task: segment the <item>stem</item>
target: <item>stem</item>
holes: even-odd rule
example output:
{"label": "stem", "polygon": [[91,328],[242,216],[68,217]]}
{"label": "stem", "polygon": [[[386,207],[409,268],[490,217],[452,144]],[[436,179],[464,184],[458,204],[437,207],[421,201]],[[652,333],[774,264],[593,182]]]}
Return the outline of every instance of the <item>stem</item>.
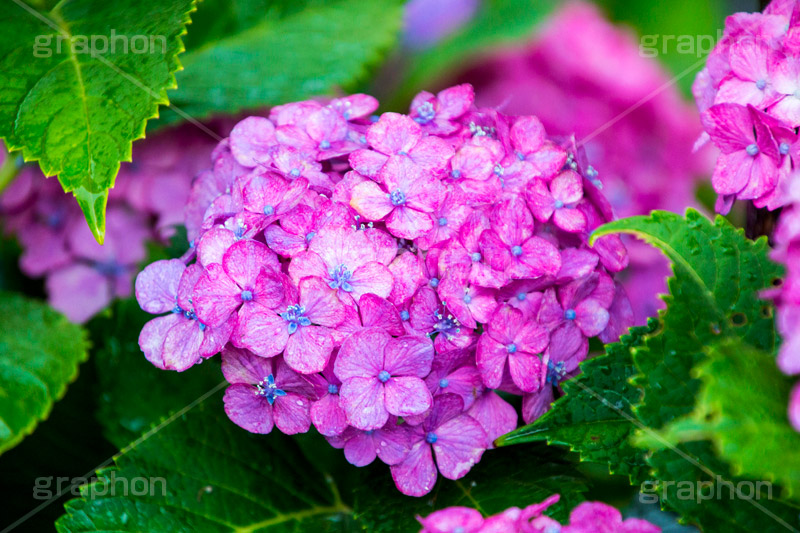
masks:
{"label": "stem", "polygon": [[782,209],[770,211],[764,208],[756,208],[751,201],[747,201],[747,214],[745,228],[745,233],[747,237],[754,240],[761,236],[767,236],[770,245],[773,245],[772,236],[780,214]]}

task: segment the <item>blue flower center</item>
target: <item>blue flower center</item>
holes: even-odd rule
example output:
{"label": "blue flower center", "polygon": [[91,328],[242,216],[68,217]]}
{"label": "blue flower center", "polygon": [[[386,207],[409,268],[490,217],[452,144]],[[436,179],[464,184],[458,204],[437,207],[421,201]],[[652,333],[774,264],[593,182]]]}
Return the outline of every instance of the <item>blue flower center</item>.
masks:
{"label": "blue flower center", "polygon": [[388,194],[391,203],[395,206],[400,206],[406,204],[406,196],[404,192],[399,189],[395,189],[395,190]]}
{"label": "blue flower center", "polygon": [[512,354],[516,352],[517,350],[517,346],[513,343],[509,343],[506,348],[508,353]]}
{"label": "blue flower center", "polygon": [[288,306],[286,312],[280,314],[280,316],[288,322],[288,332],[290,335],[296,332],[299,326],[308,326],[312,324],[309,318],[304,316],[305,308],[299,304]]}
{"label": "blue flower center", "polygon": [[565,367],[565,363],[562,361],[555,364],[549,361],[547,366],[548,366],[546,381],[552,385],[556,385],[564,378],[566,374]]}
{"label": "blue flower center", "polygon": [[446,226],[448,222],[448,219],[444,217],[442,217],[438,219],[438,225],[441,226]]}
{"label": "blue flower center", "polygon": [[427,443],[432,444],[436,443],[438,439],[438,436],[433,432],[428,432],[425,439]]}
{"label": "blue flower center", "polygon": [[405,310],[402,310],[400,313],[401,320],[404,321],[408,321],[410,317],[409,311]]}
{"label": "blue flower center", "polygon": [[286,392],[278,388],[275,382],[274,377],[271,373],[263,380],[256,385],[257,390],[256,394],[265,397],[270,405],[273,405],[277,397],[286,396]]}
{"label": "blue flower center", "polygon": [[511,251],[512,255],[517,256],[517,257],[522,255],[523,251],[522,247],[518,245],[512,247]]}
{"label": "blue flower center", "polygon": [[300,170],[296,168],[292,168],[289,173],[291,176],[295,177],[299,177],[301,173]]}
{"label": "blue flower center", "polygon": [[330,149],[331,145],[329,141],[325,140],[324,140],[320,142],[319,146],[320,150],[326,150]]}
{"label": "blue flower center", "polygon": [[383,370],[378,374],[378,378],[382,383],[386,383],[391,377],[390,373],[385,370]]}
{"label": "blue flower center", "polygon": [[469,294],[465,294],[463,298],[463,301],[467,304],[471,303],[472,300],[472,296]]}
{"label": "blue flower center", "polygon": [[565,319],[570,320],[574,320],[576,317],[576,311],[573,309],[567,309],[564,314]]}
{"label": "blue flower center", "polygon": [[525,300],[527,296],[526,293],[522,292],[521,292],[517,294],[516,297],[518,301],[523,301]]}
{"label": "blue flower center", "polygon": [[441,312],[434,312],[434,316],[437,320],[433,327],[434,329],[433,333],[443,333],[448,340],[453,338],[456,334],[460,333],[460,323],[456,318],[451,315],[444,316]]}
{"label": "blue flower center", "polygon": [[755,144],[751,144],[746,147],[746,151],[748,155],[755,157],[759,152],[759,147]]}
{"label": "blue flower center", "polygon": [[438,278],[434,277],[432,277],[429,283],[431,287],[435,288],[438,287],[439,283],[440,280]]}
{"label": "blue flower center", "polygon": [[351,272],[344,263],[328,271],[332,279],[329,283],[329,287],[333,289],[340,289],[346,292],[351,292],[354,290],[350,282],[352,276]]}
{"label": "blue flower center", "polygon": [[338,386],[332,383],[328,385],[328,393],[333,395],[338,394],[339,390]]}
{"label": "blue flower center", "polygon": [[242,301],[247,302],[251,301],[253,300],[253,296],[252,291],[248,290],[243,290],[241,293],[241,297]]}
{"label": "blue flower center", "polygon": [[504,175],[504,171],[503,167],[499,164],[496,164],[493,170],[494,174],[498,176],[502,176]]}
{"label": "blue flower center", "polygon": [[759,90],[763,90],[766,86],[766,80],[762,79],[760,79],[756,81],[756,86]]}
{"label": "blue flower center", "polygon": [[312,240],[316,235],[316,232],[312,231],[308,233],[307,233],[305,237],[305,240],[308,242]]}
{"label": "blue flower center", "polygon": [[263,209],[263,213],[268,216],[269,216],[273,215],[275,211],[273,206],[271,205],[266,205]]}
{"label": "blue flower center", "polygon": [[206,327],[207,326],[198,320],[198,325],[200,332],[205,331]]}
{"label": "blue flower center", "polygon": [[782,142],[779,146],[779,150],[782,155],[786,155],[788,154],[790,149],[790,145],[786,142]]}
{"label": "blue flower center", "polygon": [[439,382],[439,386],[440,388],[444,388],[448,387],[449,383],[449,380],[445,378],[441,378]]}
{"label": "blue flower center", "polygon": [[473,262],[477,262],[481,261],[482,257],[481,253],[479,252],[475,252],[471,254],[471,258]]}
{"label": "blue flower center", "polygon": [[560,209],[564,207],[564,205],[563,201],[559,200],[555,200],[554,205],[554,206],[556,209]]}
{"label": "blue flower center", "polygon": [[451,172],[451,177],[454,179],[459,179],[462,175],[461,171],[458,169],[453,169]]}
{"label": "blue flower center", "polygon": [[416,108],[417,115],[414,119],[417,123],[422,124],[426,124],[432,120],[435,116],[435,111],[432,103],[428,101],[421,104]]}

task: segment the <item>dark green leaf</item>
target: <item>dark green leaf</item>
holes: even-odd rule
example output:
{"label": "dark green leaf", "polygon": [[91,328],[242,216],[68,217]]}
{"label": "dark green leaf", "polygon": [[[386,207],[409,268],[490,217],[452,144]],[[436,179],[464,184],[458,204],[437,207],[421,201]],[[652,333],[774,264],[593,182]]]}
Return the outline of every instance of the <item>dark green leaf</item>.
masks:
{"label": "dark green leaf", "polygon": [[[305,9],[290,8],[288,2],[262,2],[270,8],[264,10],[257,24],[251,15],[243,16],[237,6],[245,9],[246,3],[233,3],[234,14],[222,14],[220,28],[204,26],[208,40],[183,56],[184,71],[178,74],[178,89],[170,95],[173,103],[194,117],[203,117],[215,112],[234,112],[244,109],[279,104],[334,92],[338,89],[347,87],[365,76],[368,67],[373,66],[392,45],[400,28],[403,2],[399,0],[376,2],[372,0],[330,0],[304,3]],[[173,113],[164,117],[163,123],[178,119]],[[226,30],[242,30],[228,35]]]}
{"label": "dark green leaf", "polygon": [[0,293],[0,314],[3,318],[3,328],[0,334],[0,453],[12,448],[34,429],[38,422],[47,418],[55,402],[63,397],[68,385],[77,377],[79,364],[86,361],[88,344],[85,333],[80,327],[70,323],[61,315],[39,301],[30,300],[13,293]]}
{"label": "dark green leaf", "polygon": [[523,507],[543,500],[553,494],[559,493],[562,499],[547,512],[559,520],[566,519],[571,509],[583,500],[583,493],[586,489],[582,475],[556,451],[545,447],[528,445],[487,451],[481,460],[464,478],[454,481],[440,478],[431,493],[421,498],[405,496],[398,492],[384,464],[370,466],[355,493],[355,515],[368,531],[416,531],[420,527],[414,516],[426,516],[436,510],[452,506],[474,507],[487,516],[501,512],[512,506]]}
{"label": "dark green leaf", "polygon": [[102,243],[105,230],[105,206],[121,162],[131,160],[131,142],[144,136],[145,121],[157,115],[158,106],[168,103],[166,89],[175,86],[174,72],[180,67],[177,56],[183,49],[180,37],[194,7],[193,0],[162,2],[151,0],[64,0],[49,11],[38,11],[19,0],[5,4],[0,22],[0,135],[10,150],[22,150],[26,161],[38,160],[45,176],[57,176],[64,190],[75,195],[97,240]]}
{"label": "dark green leaf", "polygon": [[796,497],[800,492],[800,455],[790,452],[800,449],[800,434],[788,423],[787,410],[790,391],[794,380],[782,374],[776,366],[774,356],[736,341],[730,340],[709,347],[710,359],[704,362],[695,370],[695,374],[702,382],[695,410],[688,416],[670,423],[657,438],[646,434],[640,435],[644,445],[652,449],[662,448],[666,443],[673,445],[682,442],[701,440],[711,440],[720,456],[734,466],[741,475],[776,483],[787,489],[786,495]]}
{"label": "dark green leaf", "polygon": [[120,448],[138,437],[146,430],[172,413],[184,408],[218,386],[223,380],[217,359],[211,359],[182,373],[160,370],[147,361],[138,345],[138,337],[143,325],[154,317],[141,310],[135,300],[118,301],[111,309],[109,315],[94,320],[90,325],[94,344],[93,357],[97,370],[100,391],[98,417],[104,427],[106,437]]}
{"label": "dark green leaf", "polygon": [[[82,498],[67,502],[66,513],[55,524],[59,532],[142,531],[194,532],[198,531],[279,532],[356,532],[351,509],[342,502],[336,484],[301,453],[291,438],[275,432],[267,436],[253,435],[234,425],[223,412],[221,398],[219,392],[180,417],[123,450],[115,459],[116,466],[99,472],[99,481],[81,488]],[[124,480],[129,481],[141,479],[123,496]]]}
{"label": "dark green leaf", "polygon": [[[685,217],[657,210],[649,216],[640,216],[612,222],[595,231],[593,238],[620,232],[633,234],[661,249],[671,261],[674,275],[668,282],[669,294],[664,299],[668,308],[659,314],[657,330],[644,336],[644,345],[633,349],[633,359],[639,373],[634,382],[644,391],[643,401],[633,407],[642,429],[641,434],[654,435],[656,430],[694,411],[701,382],[691,371],[706,360],[705,348],[723,338],[743,339],[746,343],[773,353],[776,341],[771,304],[759,299],[759,294],[781,276],[782,268],[768,260],[766,238],[752,242],[722,217],[717,217],[714,223],[690,208]],[[688,443],[666,449],[653,450],[645,456],[655,478],[647,486],[662,497],[662,503],[681,514],[684,520],[699,524],[708,531],[750,531],[767,523],[771,527],[799,526],[797,510],[794,506],[773,500],[745,501],[741,498],[718,498],[708,501],[686,496],[690,487],[698,494],[698,482],[709,482],[708,491],[725,490],[725,482],[751,481],[734,475],[729,465],[717,457],[708,441]]]}
{"label": "dark green leaf", "polygon": [[629,383],[629,379],[636,373],[631,353],[632,348],[640,345],[648,327],[633,328],[619,343],[607,345],[605,354],[588,360],[581,364],[582,373],[573,379],[563,383],[564,395],[555,402],[552,409],[532,424],[520,428],[500,438],[497,444],[501,446],[534,441],[545,441],[551,444],[568,445],[572,450],[580,453],[581,460],[608,465],[611,473],[629,475],[633,483],[642,479],[647,470],[642,451],[633,447],[628,440],[636,428],[632,421],[634,417],[630,406],[640,401],[641,391]]}

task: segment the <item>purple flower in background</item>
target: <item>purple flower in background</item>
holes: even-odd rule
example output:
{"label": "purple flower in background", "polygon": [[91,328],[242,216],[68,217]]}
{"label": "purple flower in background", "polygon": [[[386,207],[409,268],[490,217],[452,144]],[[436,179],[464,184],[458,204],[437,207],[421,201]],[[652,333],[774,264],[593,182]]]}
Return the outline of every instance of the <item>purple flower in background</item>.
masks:
{"label": "purple flower in background", "polygon": [[401,416],[418,415],[430,408],[432,399],[423,379],[429,374],[434,354],[433,344],[423,337],[408,336],[393,338],[382,329],[372,328],[354,334],[343,343],[334,367],[336,376],[343,381],[340,392],[341,403],[346,412],[349,423],[359,429],[368,430],[381,428],[386,423],[390,415]]}
{"label": "purple flower in background", "polygon": [[[467,474],[474,464],[478,462],[484,451],[490,445],[482,426],[473,418],[463,413],[463,401],[456,395],[445,394],[436,397],[430,414],[422,423],[410,429],[410,450],[406,458],[400,463],[391,467],[392,476],[399,490],[406,495],[421,496],[430,492],[437,478],[437,469],[447,479],[458,479]],[[436,460],[434,464],[434,452]]]}
{"label": "purple flower in background", "polygon": [[250,432],[263,434],[271,432],[274,425],[285,434],[305,433],[309,430],[311,423],[309,411],[314,388],[298,374],[291,370],[281,358],[267,359],[259,357],[245,350],[228,348],[222,352],[222,370],[226,380],[231,384],[226,390],[224,396],[225,412],[233,422]]}
{"label": "purple flower in background", "polygon": [[479,8],[480,0],[410,0],[405,7],[403,40],[405,44],[412,49],[425,49],[437,43],[451,34],[467,23]]}

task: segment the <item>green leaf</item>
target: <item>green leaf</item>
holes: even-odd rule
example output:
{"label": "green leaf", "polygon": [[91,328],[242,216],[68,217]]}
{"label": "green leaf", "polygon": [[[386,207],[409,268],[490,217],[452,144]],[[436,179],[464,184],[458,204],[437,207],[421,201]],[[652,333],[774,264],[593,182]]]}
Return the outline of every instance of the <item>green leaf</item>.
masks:
{"label": "green leaf", "polygon": [[151,0],[63,0],[50,11],[38,11],[19,0],[4,8],[0,22],[0,135],[10,150],[21,150],[26,161],[38,160],[45,176],[57,175],[64,190],[75,195],[97,240],[102,243],[105,230],[105,206],[121,162],[130,160],[133,140],[143,137],[146,121],[157,115],[158,106],[168,104],[166,90],[175,86],[174,73],[181,67],[176,56],[184,49],[180,39],[194,7],[193,0],[162,2]]}
{"label": "green leaf", "polygon": [[138,336],[145,323],[155,317],[142,311],[134,299],[116,302],[109,313],[92,321],[89,325],[95,347],[93,351],[93,361],[96,367],[100,392],[98,400],[99,406],[98,418],[104,427],[105,436],[117,446],[121,447],[137,438],[147,429],[172,413],[186,407],[224,382],[217,359],[211,359],[182,373],[160,370],[147,361],[138,345]]}
{"label": "green leaf", "polygon": [[641,344],[644,335],[649,332],[647,327],[631,328],[630,334],[623,336],[620,342],[607,345],[605,354],[582,362],[580,375],[563,383],[564,395],[556,401],[550,411],[531,424],[520,428],[498,439],[499,446],[538,441],[568,446],[580,454],[581,460],[601,464],[607,464],[611,473],[628,475],[634,485],[642,480],[648,468],[644,461],[643,452],[630,444],[629,440],[635,429],[632,405],[640,401],[641,391],[628,381],[636,373],[630,349]]}
{"label": "green leaf", "polygon": [[[759,293],[781,277],[782,268],[768,260],[766,238],[752,242],[720,216],[713,223],[691,208],[685,216],[656,210],[649,216],[634,217],[609,223],[596,230],[592,238],[620,232],[633,234],[661,249],[671,261],[674,275],[668,282],[669,294],[664,297],[668,309],[659,313],[657,329],[645,335],[643,345],[632,349],[634,363],[640,373],[633,380],[644,392],[643,400],[632,409],[647,435],[694,411],[701,382],[691,371],[706,359],[705,347],[725,338],[736,338],[772,354],[776,343],[772,304],[759,300]],[[710,483],[708,490],[725,490],[725,482],[737,483],[750,480],[735,476],[728,464],[716,456],[709,441],[684,443],[676,447],[653,450],[645,456],[655,478],[650,487],[662,497],[662,503],[680,513],[684,520],[698,524],[710,531],[750,531],[765,524],[798,527],[797,507],[775,500],[757,501],[721,498],[709,501],[686,497],[687,486],[697,488],[697,482]]]}
{"label": "green leaf", "polygon": [[415,515],[426,516],[436,510],[452,506],[464,506],[477,509],[486,516],[501,512],[512,506],[523,508],[528,505],[539,502],[556,493],[561,494],[561,500],[548,510],[548,514],[559,520],[565,520],[571,509],[581,502],[586,488],[583,476],[576,471],[573,465],[563,459],[563,454],[543,446],[527,446],[488,450],[477,465],[463,478],[456,481],[440,478],[430,494],[420,498],[404,496],[396,489],[386,466],[381,464],[368,467],[355,492],[354,512],[366,531],[416,531],[420,528]]}
{"label": "green leaf", "polygon": [[474,60],[475,56],[510,45],[517,44],[531,37],[536,26],[560,3],[556,0],[487,0],[482,2],[478,12],[468,24],[433,48],[411,56],[408,60],[408,68],[403,81],[393,98],[392,108],[406,107],[414,94],[420,90],[440,85],[465,65],[465,61]]}
{"label": "green leaf", "polygon": [[39,422],[47,418],[55,402],[63,397],[69,384],[77,377],[79,364],[86,361],[88,344],[85,333],[80,327],[70,323],[64,317],[41,302],[30,300],[13,293],[0,293],[0,314],[3,318],[3,329],[0,335],[0,453],[12,448],[34,429]]}
{"label": "green leaf", "polygon": [[[356,531],[350,509],[341,500],[335,483],[303,455],[292,439],[277,432],[264,436],[251,434],[233,424],[222,411],[221,394],[216,394],[182,416],[153,430],[121,452],[115,459],[115,467],[98,471],[98,481],[81,488],[81,497],[65,504],[66,514],[55,523],[59,532],[131,531],[211,532],[215,531],[260,532],[296,531],[335,532]],[[125,479],[130,482],[139,479],[126,494],[122,493]]]}
{"label": "green leaf", "polygon": [[[235,15],[223,15],[219,29],[203,26],[209,40],[183,56],[184,71],[178,74],[178,89],[171,94],[172,102],[193,117],[204,117],[214,112],[234,112],[244,109],[279,104],[334,92],[338,89],[344,89],[366,76],[367,68],[376,64],[395,41],[402,20],[403,4],[402,0],[344,0],[310,1],[300,4],[305,9],[293,8],[285,1],[264,2],[269,7],[256,25],[252,16],[240,16],[239,4],[234,4]],[[178,118],[170,113],[161,123],[170,122]],[[232,35],[224,33],[225,29],[241,31]]]}
{"label": "green leaf", "polygon": [[793,380],[779,372],[772,355],[731,339],[709,347],[710,358],[696,368],[694,374],[702,383],[695,409],[690,415],[670,423],[657,439],[650,435],[642,435],[642,444],[652,449],[659,449],[666,443],[674,445],[680,442],[703,440],[712,440],[718,454],[732,465],[741,475],[777,483],[787,489],[787,495],[796,497],[800,492],[800,456],[790,451],[800,449],[800,434],[788,423],[787,410]]}

